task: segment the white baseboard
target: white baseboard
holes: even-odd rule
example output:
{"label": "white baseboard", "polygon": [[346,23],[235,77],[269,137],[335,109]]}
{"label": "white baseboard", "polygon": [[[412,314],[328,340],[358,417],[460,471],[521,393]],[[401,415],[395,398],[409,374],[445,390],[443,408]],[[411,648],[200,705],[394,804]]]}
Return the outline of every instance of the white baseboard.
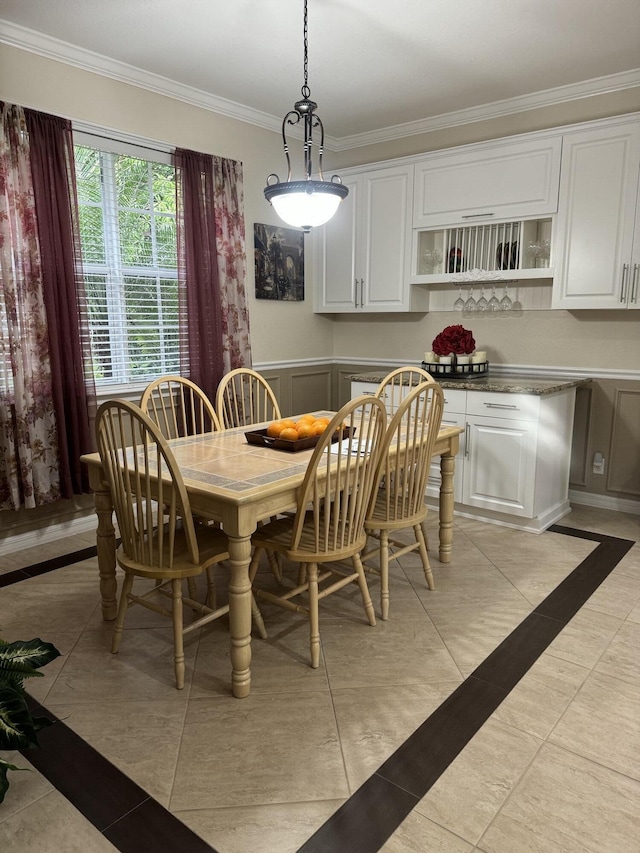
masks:
{"label": "white baseboard", "polygon": [[573,504],[584,505],[637,515],[640,515],[640,501],[618,498],[613,496],[570,490],[569,495],[570,502]]}
{"label": "white baseboard", "polygon": [[80,534],[96,532],[97,526],[97,517],[94,510],[90,514],[79,516],[60,522],[51,524],[23,533],[13,533],[5,538],[0,538],[0,557],[33,547],[42,546],[49,542]]}
{"label": "white baseboard", "polygon": [[[556,505],[544,513],[535,518],[521,518],[517,516],[485,510],[457,503],[454,506],[454,516],[458,516],[527,532],[537,534],[544,532],[547,528],[572,511],[568,499]],[[437,512],[438,503],[432,498],[427,498],[427,502]]]}

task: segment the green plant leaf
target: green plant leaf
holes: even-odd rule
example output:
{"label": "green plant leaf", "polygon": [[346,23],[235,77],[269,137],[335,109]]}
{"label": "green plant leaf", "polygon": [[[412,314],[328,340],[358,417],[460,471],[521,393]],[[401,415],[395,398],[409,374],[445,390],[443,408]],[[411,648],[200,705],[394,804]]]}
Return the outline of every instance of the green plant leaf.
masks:
{"label": "green plant leaf", "polygon": [[32,722],[34,730],[38,732],[47,727],[53,724],[56,721],[46,717],[32,717]]}
{"label": "green plant leaf", "polygon": [[[11,643],[0,642],[0,680],[4,671],[26,673],[33,669],[37,669],[60,656],[60,652],[52,644],[44,642],[39,638],[28,641],[17,640]],[[25,671],[24,666],[30,668]]]}
{"label": "green plant leaf", "polygon": [[29,768],[21,768],[9,763],[0,757],[0,805],[3,801],[6,793],[9,787],[9,782],[7,776],[7,771],[10,770],[18,771],[19,770],[28,772]]}
{"label": "green plant leaf", "polygon": [[37,731],[23,694],[11,684],[0,684],[0,749],[23,749],[37,746]]}
{"label": "green plant leaf", "polygon": [[[20,640],[9,643],[0,638],[0,749],[25,749],[39,746],[37,734],[42,728],[51,725],[53,721],[45,717],[32,717],[22,685],[23,678],[42,677],[42,673],[37,671],[40,667],[58,657],[60,653],[52,644],[43,642],[39,637],[29,641]],[[0,803],[2,803],[9,786],[7,770],[21,770],[0,757]]]}

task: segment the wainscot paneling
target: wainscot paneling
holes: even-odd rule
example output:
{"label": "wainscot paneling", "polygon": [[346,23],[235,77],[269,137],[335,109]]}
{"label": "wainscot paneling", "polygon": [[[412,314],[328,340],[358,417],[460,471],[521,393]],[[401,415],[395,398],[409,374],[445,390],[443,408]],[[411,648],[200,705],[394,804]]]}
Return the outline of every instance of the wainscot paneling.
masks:
{"label": "wainscot paneling", "polygon": [[270,384],[276,396],[283,416],[324,409],[331,409],[332,393],[332,377],[333,369],[331,364],[321,364],[319,365],[302,365],[289,368],[285,367],[275,367],[256,368]]}
{"label": "wainscot paneling", "polygon": [[299,373],[293,372],[290,377],[291,387],[291,393],[292,413],[303,413],[320,409],[330,409],[331,393],[331,370],[329,366],[321,368],[308,369]]}
{"label": "wainscot paneling", "polygon": [[580,486],[586,486],[587,480],[588,451],[593,390],[591,386],[581,386],[576,389],[576,396],[569,479],[571,487]]}
{"label": "wainscot paneling", "polygon": [[608,490],[634,496],[640,496],[640,389],[619,388],[615,391],[613,407],[613,422],[609,455],[610,459],[607,481]]}

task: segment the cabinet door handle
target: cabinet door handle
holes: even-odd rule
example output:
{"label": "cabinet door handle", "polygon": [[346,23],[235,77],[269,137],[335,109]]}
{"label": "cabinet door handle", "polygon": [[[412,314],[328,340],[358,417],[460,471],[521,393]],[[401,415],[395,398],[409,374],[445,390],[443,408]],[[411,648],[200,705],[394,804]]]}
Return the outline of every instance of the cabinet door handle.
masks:
{"label": "cabinet door handle", "polygon": [[469,459],[470,447],[470,426],[468,422],[465,425],[465,458]]}
{"label": "cabinet door handle", "polygon": [[357,310],[358,306],[358,279],[354,277],[354,299],[355,307]]}
{"label": "cabinet door handle", "polygon": [[638,286],[638,273],[640,269],[640,264],[636,263],[634,266],[633,271],[632,287],[631,292],[630,302],[637,303],[638,299],[637,284]]}
{"label": "cabinet door handle", "polygon": [[622,280],[622,284],[620,302],[625,304],[626,300],[626,295],[628,279],[629,267],[628,263],[623,265]]}
{"label": "cabinet door handle", "polygon": [[465,219],[484,218],[493,216],[496,214],[493,212],[485,212],[483,213],[464,215],[460,218]]}
{"label": "cabinet door handle", "polygon": [[489,403],[485,402],[484,405],[489,408],[501,409],[518,410],[519,408],[517,405],[513,404]]}
{"label": "cabinet door handle", "polygon": [[360,280],[360,307],[363,308],[364,306],[364,280],[362,277]]}

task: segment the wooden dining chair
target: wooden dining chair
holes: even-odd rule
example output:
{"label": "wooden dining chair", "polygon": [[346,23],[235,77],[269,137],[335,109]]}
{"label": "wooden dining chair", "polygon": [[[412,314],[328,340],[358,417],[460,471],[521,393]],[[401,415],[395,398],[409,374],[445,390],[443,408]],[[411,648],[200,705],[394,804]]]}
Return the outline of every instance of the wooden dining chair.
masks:
{"label": "wooden dining chair", "polygon": [[[210,607],[182,594],[182,581],[207,572],[208,600],[215,600],[214,566],[229,557],[227,536],[218,528],[196,526],[192,517],[188,493],[173,454],[159,428],[137,405],[124,400],[109,400],[99,407],[96,419],[96,435],[101,461],[113,500],[121,542],[116,554],[118,563],[125,574],[112,641],[112,653],[118,653],[128,606],[136,604],[171,618],[173,626],[175,678],[177,689],[183,689],[185,672],[183,636],[228,613],[229,606]],[[133,584],[136,577],[151,579],[158,583],[142,594],[133,593]],[[203,615],[185,626],[183,622],[183,604]],[[266,638],[264,624],[254,599],[252,606],[254,620],[262,636]],[[168,597],[170,601],[168,608],[159,603]]]}
{"label": "wooden dining chair", "polygon": [[375,392],[375,396],[379,397],[385,404],[389,417],[394,414],[410,387],[426,382],[435,383],[434,379],[425,369],[415,366],[403,366],[392,371],[381,381]]}
{"label": "wooden dining chair", "polygon": [[[431,458],[435,441],[440,429],[444,402],[441,386],[429,380],[413,387],[399,405],[388,426],[382,445],[378,476],[379,487],[365,522],[365,529],[370,537],[378,540],[378,544],[365,550],[361,557],[366,570],[378,573],[381,578],[381,614],[384,621],[389,617],[389,562],[417,550],[420,555],[427,585],[433,590],[434,582],[428,556],[426,534],[423,524],[427,516],[425,494]],[[409,544],[393,538],[389,534],[408,528],[412,529],[415,541]]]}
{"label": "wooden dining chair", "polygon": [[[142,394],[139,407],[157,424],[165,438],[170,439],[219,431],[221,427],[213,405],[202,389],[189,379],[178,375],[165,375],[151,381]],[[196,582],[189,580],[190,593],[193,597]],[[218,524],[197,518],[198,522],[218,526]]]}
{"label": "wooden dining chair", "polygon": [[[318,668],[320,657],[319,601],[353,582],[358,582],[366,615],[370,625],[375,625],[375,615],[359,554],[366,542],[364,522],[370,509],[382,440],[386,424],[386,413],[380,400],[363,394],[350,401],[336,414],[319,440],[310,459],[298,497],[296,515],[279,518],[257,529],[251,540],[255,548],[250,567],[250,578],[254,583],[262,551],[281,553],[289,560],[302,565],[306,571],[295,587],[287,588],[276,594],[263,589],[255,589],[256,596],[287,609],[306,615],[309,620],[311,667]],[[349,438],[332,444],[332,436],[343,424],[350,428]],[[337,565],[342,561],[349,561],[348,565]]]}
{"label": "wooden dining chair", "polygon": [[281,413],[276,397],[268,382],[257,372],[249,368],[239,368],[226,373],[218,387],[216,397],[216,410],[221,427],[225,429],[281,419]]}
{"label": "wooden dining chair", "polygon": [[201,388],[189,379],[176,375],[165,375],[154,380],[144,389],[139,406],[160,428],[165,438],[169,439],[218,431],[221,427],[213,405]]}

